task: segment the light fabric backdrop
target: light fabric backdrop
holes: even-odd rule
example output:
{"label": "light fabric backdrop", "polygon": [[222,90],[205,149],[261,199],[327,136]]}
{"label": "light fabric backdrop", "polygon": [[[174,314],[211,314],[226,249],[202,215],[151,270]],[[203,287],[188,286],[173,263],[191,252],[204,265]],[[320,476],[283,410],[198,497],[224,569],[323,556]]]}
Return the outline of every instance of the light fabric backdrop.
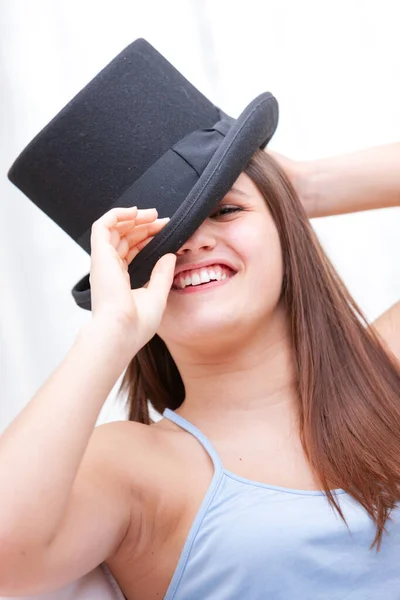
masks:
{"label": "light fabric backdrop", "polygon": [[[243,2],[223,0],[112,1],[90,0],[2,0],[0,4],[0,83],[1,87],[0,136],[0,382],[0,432],[7,426],[65,357],[82,325],[91,317],[75,305],[69,290],[89,270],[90,260],[82,249],[8,181],[5,174],[15,157],[40,129],[116,54],[138,37],[144,37],[165,55],[197,88],[235,118],[252,98],[264,91],[272,91],[280,104],[280,122],[269,148],[299,160],[321,158],[400,140],[400,74],[399,0],[322,2],[318,0],[247,0]],[[319,239],[358,303],[371,321],[400,297],[400,209],[395,208],[313,220]],[[116,385],[100,413],[98,423],[125,418],[122,403],[115,400]]]}

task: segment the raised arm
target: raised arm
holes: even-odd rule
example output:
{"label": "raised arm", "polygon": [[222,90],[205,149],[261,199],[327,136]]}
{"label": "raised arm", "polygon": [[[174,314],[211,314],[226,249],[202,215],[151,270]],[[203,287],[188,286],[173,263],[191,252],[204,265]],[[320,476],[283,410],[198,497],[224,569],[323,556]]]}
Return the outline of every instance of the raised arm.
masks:
{"label": "raised arm", "polygon": [[337,156],[309,161],[296,161],[271,150],[267,151],[285,170],[294,186],[304,206],[309,218],[322,217],[368,210],[400,206],[400,141]]}
{"label": "raised arm", "polygon": [[120,342],[122,338],[120,332],[102,329],[91,323],[83,329],[66,357],[49,379],[0,437],[0,596],[40,594],[58,588],[88,572],[115,552],[129,527],[131,505],[130,490],[124,481],[116,454],[119,423],[108,423],[94,429],[102,405],[129,360]]}
{"label": "raised arm", "polygon": [[112,208],[93,224],[91,239],[91,272],[92,319],[81,331],[74,345],[58,368],[0,437],[0,595],[32,595],[56,589],[88,572],[115,553],[134,523],[140,523],[140,508],[137,504],[137,482],[142,480],[136,465],[124,470],[121,435],[125,434],[127,424],[132,441],[142,453],[140,462],[144,463],[147,426],[140,423],[110,423],[94,429],[101,407],[130,360],[154,335],[161,321],[173,279],[176,255],[165,255],[158,260],[145,287],[132,290],[127,267],[135,256],[165,224],[165,219],[159,220],[155,209],[142,210],[133,208]]}

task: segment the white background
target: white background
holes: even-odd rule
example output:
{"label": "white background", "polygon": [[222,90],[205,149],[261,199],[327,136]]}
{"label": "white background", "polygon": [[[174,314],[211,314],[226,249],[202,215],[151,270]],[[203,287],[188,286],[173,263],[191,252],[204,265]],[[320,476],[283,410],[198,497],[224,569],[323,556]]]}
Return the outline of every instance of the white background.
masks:
{"label": "white background", "polygon": [[[328,1],[314,0],[247,0],[243,2],[223,0],[140,0],[59,0],[1,0],[0,5],[0,200],[0,431],[10,423],[66,355],[80,328],[91,315],[76,306],[69,291],[89,270],[90,258],[81,248],[7,180],[6,172],[19,152],[76,93],[122,49],[140,36],[146,38],[206,96],[234,118],[260,92],[271,91],[279,100],[280,122],[269,147],[296,160],[306,160],[331,156],[400,140],[400,49],[398,0],[369,1],[343,0]],[[400,209],[395,208],[312,220],[322,244],[369,321],[374,319],[400,297]],[[115,401],[116,386],[101,411],[98,422],[125,418],[122,404]]]}

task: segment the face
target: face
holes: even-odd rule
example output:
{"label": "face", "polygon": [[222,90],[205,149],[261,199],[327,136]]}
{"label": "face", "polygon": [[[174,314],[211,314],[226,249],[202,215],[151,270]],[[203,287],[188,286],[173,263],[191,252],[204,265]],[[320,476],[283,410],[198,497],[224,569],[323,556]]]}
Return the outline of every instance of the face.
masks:
{"label": "face", "polygon": [[181,267],[210,260],[216,264],[226,261],[235,269],[223,281],[197,286],[188,286],[183,293],[174,289],[170,291],[165,312],[157,334],[168,344],[191,346],[203,343],[209,344],[225,335],[229,339],[234,334],[247,336],[270,317],[279,300],[282,285],[283,267],[280,242],[277,230],[264,198],[250,178],[243,171],[228,193],[184,245],[178,250],[175,271]]}

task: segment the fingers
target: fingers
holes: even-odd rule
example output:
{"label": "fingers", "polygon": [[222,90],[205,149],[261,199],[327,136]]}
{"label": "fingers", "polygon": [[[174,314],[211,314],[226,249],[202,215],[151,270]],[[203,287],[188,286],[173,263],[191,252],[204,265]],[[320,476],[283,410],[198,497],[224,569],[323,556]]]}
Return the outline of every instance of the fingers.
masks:
{"label": "fingers", "polygon": [[139,209],[135,206],[133,207],[116,207],[109,210],[93,223],[92,227],[97,229],[102,226],[110,229],[114,227],[118,229],[130,226],[132,220],[134,220],[137,225],[155,220],[159,214],[155,208],[145,209]]}
{"label": "fingers", "polygon": [[150,236],[142,242],[139,243],[132,247],[128,252],[126,257],[125,258],[126,260],[128,265],[129,265],[140,251],[149,243],[154,239],[154,236]]}
{"label": "fingers", "polygon": [[150,236],[156,233],[165,225],[169,218],[165,219],[158,219],[152,223],[140,225],[137,226],[130,232],[125,236],[128,242],[130,247],[143,240],[146,236]]}
{"label": "fingers", "polygon": [[135,219],[137,225],[140,225],[149,221],[151,221],[155,220],[158,216],[158,212],[155,208],[152,208],[148,209],[140,209],[136,218]]}
{"label": "fingers", "polygon": [[136,219],[132,217],[132,219],[125,221],[118,222],[114,229],[120,234],[120,236],[124,235],[134,228],[136,223]]}
{"label": "fingers", "polygon": [[[136,239],[140,239],[144,236],[157,231],[159,228],[155,225],[159,221],[156,217],[158,212],[154,209],[148,209],[147,214],[143,214],[131,219],[118,222],[111,230],[111,236],[110,240],[115,249],[120,253],[119,246],[121,240],[131,232],[133,232],[131,237],[128,240],[130,246],[134,243]],[[154,227],[148,230],[148,225],[154,225]]]}
{"label": "fingers", "polygon": [[[104,242],[110,242],[117,249],[122,237],[139,226],[153,222],[157,220],[158,212],[155,208],[145,209],[139,209],[136,206],[132,207],[115,207],[103,215],[93,223],[91,231],[91,246],[96,245],[96,240],[101,240]],[[157,228],[149,233],[151,234],[156,232]]]}
{"label": "fingers", "polygon": [[146,223],[156,220],[158,216],[158,211],[154,208],[149,209],[140,209],[135,217],[129,220],[121,221],[116,224],[116,228],[120,234],[124,234],[131,229],[136,225],[140,225]]}
{"label": "fingers", "polygon": [[127,254],[129,250],[129,244],[125,236],[119,242],[116,248],[118,254],[121,259],[125,259],[127,258]]}
{"label": "fingers", "polygon": [[93,227],[94,226],[99,224],[108,228],[115,227],[119,222],[129,220],[137,216],[138,210],[136,206],[133,207],[124,208],[122,207],[116,207],[109,210],[93,223]]}
{"label": "fingers", "polygon": [[116,248],[118,253],[121,258],[125,258],[129,264],[140,250],[152,240],[155,234],[157,234],[165,225],[169,221],[168,217],[163,219],[158,219],[152,223],[139,225],[134,227],[131,232],[128,232],[118,243]]}
{"label": "fingers", "polygon": [[93,223],[91,229],[91,245],[92,249],[95,248],[103,243],[107,243],[111,242],[115,247],[119,242],[119,236],[115,228],[115,227],[119,221],[123,221],[132,220],[137,215],[138,207],[131,207],[129,208],[115,208],[108,211]]}

